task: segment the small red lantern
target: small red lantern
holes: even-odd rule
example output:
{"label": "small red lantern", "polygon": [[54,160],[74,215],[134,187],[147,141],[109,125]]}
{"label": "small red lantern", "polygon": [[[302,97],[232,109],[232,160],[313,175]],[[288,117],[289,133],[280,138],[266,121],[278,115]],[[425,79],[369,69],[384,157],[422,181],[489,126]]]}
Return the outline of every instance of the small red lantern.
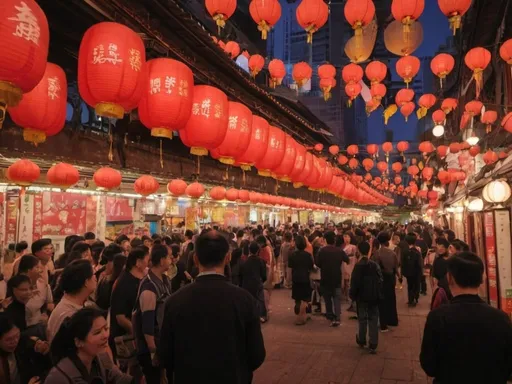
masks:
{"label": "small red lantern", "polygon": [[192,198],[198,198],[202,196],[204,194],[205,190],[204,186],[200,183],[198,182],[194,182],[190,184],[189,184],[186,189],[186,195],[187,195]]}
{"label": "small red lantern", "polygon": [[254,114],[252,117],[251,137],[246,151],[242,155],[235,157],[235,162],[239,164],[243,170],[249,170],[254,164],[262,159],[265,154],[268,145],[269,123],[263,118]]}
{"label": "small red lantern", "polygon": [[387,66],[383,63],[379,61],[371,61],[367,66],[365,70],[366,77],[369,79],[372,85],[382,82],[385,78],[387,73]]}
{"label": "small red lantern", "polygon": [[170,194],[176,197],[178,197],[184,195],[187,187],[187,183],[184,180],[180,179],[172,179],[167,185],[167,189]]}
{"label": "small red lantern", "polygon": [[507,132],[512,133],[512,112],[510,112],[506,115],[505,115],[501,122],[501,125]]}
{"label": "small red lantern", "polygon": [[400,176],[395,176],[394,181],[395,184],[397,185],[401,184],[402,180]]}
{"label": "small red lantern", "polygon": [[340,149],[339,146],[335,145],[331,145],[329,148],[329,151],[331,155],[335,156],[339,153]]}
{"label": "small red lantern", "polygon": [[224,50],[232,59],[236,59],[240,54],[240,47],[238,43],[234,41],[229,41],[225,44],[224,49]]}
{"label": "small red lantern", "polygon": [[433,121],[436,125],[440,125],[443,124],[446,118],[446,116],[443,110],[439,109],[435,111],[434,111],[432,115],[432,119]]}
{"label": "small red lantern", "polygon": [[412,102],[408,102],[406,103],[400,107],[400,111],[405,118],[406,123],[408,121],[408,117],[413,113],[415,108],[415,104]]}
{"label": "small red lantern", "polygon": [[363,27],[367,26],[373,19],[375,15],[375,6],[372,0],[347,0],[344,9],[344,14],[346,19],[351,26],[355,32],[356,41],[357,45],[361,45],[363,32]]}
{"label": "small red lantern", "polygon": [[226,190],[224,187],[220,186],[217,186],[210,189],[209,193],[210,197],[214,200],[222,200],[224,199],[226,194]]}
{"label": "small red lantern", "polygon": [[428,110],[436,103],[436,99],[435,95],[431,94],[425,94],[420,97],[418,101],[418,105],[420,106],[420,109],[418,109],[417,114],[418,119],[420,119],[426,116]]}
{"label": "small red lantern", "polygon": [[230,201],[236,201],[238,198],[239,192],[237,189],[231,188],[226,191],[226,199]]}
{"label": "small red lantern", "polygon": [[273,169],[277,168],[284,158],[285,152],[286,137],[284,132],[280,129],[274,126],[270,126],[269,131],[268,142],[265,154],[261,160],[255,165],[258,169],[258,173],[262,176],[270,176]]}
{"label": "small red lantern", "polygon": [[271,87],[274,88],[278,85],[281,85],[283,79],[286,75],[286,68],[282,60],[276,59],[272,59],[269,63],[268,67],[270,75],[271,81]]}
{"label": "small red lantern", "polygon": [[[310,80],[312,75],[312,70],[308,63],[302,62],[293,65],[292,74],[293,80],[294,80],[299,88],[302,88],[304,84],[305,84]],[[320,1],[322,0],[317,0]]]}
{"label": "small red lantern", "polygon": [[143,175],[136,180],[134,184],[134,190],[135,192],[144,196],[147,196],[157,192],[160,186],[158,182],[157,182],[155,178],[149,175]]}
{"label": "small red lantern", "polygon": [[442,170],[440,170],[437,175],[438,178],[441,184],[444,185],[449,184],[451,181],[451,175],[449,172]]}
{"label": "small red lantern", "polygon": [[350,107],[352,103],[353,100],[361,93],[362,87],[360,83],[350,83],[345,86],[345,92],[349,98],[348,105]]}
{"label": "small red lantern", "polygon": [[419,144],[419,151],[423,153],[425,155],[427,155],[434,151],[435,148],[434,148],[433,144],[429,141],[424,141]]}
{"label": "small red lantern", "polygon": [[236,9],[237,5],[237,0],[205,0],[205,5],[208,12],[213,19],[216,23],[220,35],[220,29],[225,27],[226,21],[232,16]]}
{"label": "small red lantern", "polygon": [[387,93],[387,89],[385,85],[380,83],[376,83],[371,85],[371,89],[370,90],[372,98],[372,100],[376,101],[380,104],[382,99],[386,94]]}
{"label": "small red lantern", "polygon": [[367,147],[367,151],[370,156],[373,156],[377,154],[379,149],[379,146],[376,144],[368,144]]}
{"label": "small red lantern", "polygon": [[497,154],[493,151],[489,149],[483,156],[483,161],[488,165],[492,164],[498,161],[499,159],[498,154]]}
{"label": "small red lantern", "polygon": [[414,177],[419,173],[419,169],[416,165],[412,165],[408,167],[407,172],[410,175]]}
{"label": "small red lantern", "polygon": [[315,143],[314,149],[315,151],[320,152],[322,151],[324,146],[322,145],[324,144],[318,143],[316,145]]}
{"label": "small red lantern", "polygon": [[249,6],[249,11],[252,18],[258,25],[258,30],[261,31],[261,38],[266,41],[267,35],[280,18],[281,16],[281,6],[278,0],[252,0]]}
{"label": "small red lantern", "polygon": [[408,85],[417,74],[420,68],[420,61],[417,57],[413,56],[406,56],[399,59],[396,63],[396,71],[399,76],[404,79],[404,82]]}
{"label": "small red lantern", "polygon": [[372,169],[374,165],[374,161],[373,160],[369,158],[365,158],[362,162],[362,164],[366,171],[368,172]]}
{"label": "small red lantern", "polygon": [[424,167],[422,171],[422,178],[427,181],[430,181],[432,178],[434,171],[432,167]]}
{"label": "small red lantern", "polygon": [[40,168],[33,162],[27,159],[20,159],[8,167],[6,174],[7,179],[22,187],[28,186],[35,182],[39,178],[40,174]]}
{"label": "small red lantern", "polygon": [[388,166],[387,162],[383,161],[379,161],[377,164],[377,168],[380,172],[384,174],[385,173],[388,171]]}
{"label": "small red lantern", "polygon": [[393,151],[393,146],[391,142],[386,142],[382,144],[382,150],[387,154],[388,154]]}
{"label": "small red lantern", "polygon": [[449,146],[449,149],[451,154],[455,154],[459,152],[460,152],[461,148],[461,144],[456,142],[455,143],[451,143]]}
{"label": "small red lantern", "polygon": [[257,192],[251,192],[253,191],[249,192],[249,199],[251,203],[255,204],[260,203],[262,199],[262,195],[261,194]]}
{"label": "small red lantern", "polygon": [[354,144],[347,146],[347,154],[351,156],[356,156],[359,152],[359,150],[358,145]]}
{"label": "small red lantern", "polygon": [[432,71],[440,80],[440,85],[442,89],[443,84],[443,80],[450,74],[454,67],[455,61],[452,55],[445,53],[440,53],[433,58],[430,65]]}
{"label": "small red lantern", "polygon": [[253,54],[255,55],[251,55],[248,61],[248,66],[250,70],[251,76],[256,77],[261,70],[262,70],[264,66],[265,60],[262,55],[257,54]]}
{"label": "small red lantern", "polygon": [[349,64],[343,67],[342,72],[342,77],[344,82],[348,84],[353,83],[359,83],[362,79],[364,71],[359,65],[352,63]]}
{"label": "small red lantern", "polygon": [[355,169],[357,168],[359,164],[357,159],[355,158],[351,158],[348,162],[348,164],[351,169]]}
{"label": "small red lantern", "polygon": [[492,129],[492,125],[496,122],[498,116],[496,111],[488,110],[484,112],[484,113],[481,117],[481,122],[486,125],[486,133],[490,133]]}
{"label": "small red lantern", "polygon": [[394,162],[392,165],[392,170],[396,173],[400,173],[402,170],[402,164],[399,162]]}
{"label": "small red lantern", "polygon": [[472,157],[476,157],[480,152],[481,148],[477,145],[475,145],[470,148],[468,152]]}
{"label": "small red lantern", "polygon": [[327,22],[329,15],[329,9],[326,3],[322,0],[302,0],[296,10],[296,16],[298,24],[307,32],[307,43],[312,44],[313,34],[321,28]]}
{"label": "small red lantern", "polygon": [[512,38],[505,41],[500,47],[500,51],[499,49],[500,56],[507,64],[512,65]]}
{"label": "small red lantern", "polygon": [[342,155],[338,157],[338,162],[340,165],[344,165],[348,163],[349,159],[346,156]]}
{"label": "small red lantern", "polygon": [[437,147],[437,153],[440,158],[445,158],[448,152],[449,147],[445,145],[441,145]]}
{"label": "small red lantern", "polygon": [[74,185],[79,181],[80,177],[78,170],[70,164],[66,163],[59,163],[54,165],[48,170],[47,175],[47,179],[50,184],[57,186],[62,189],[66,189]]}
{"label": "small red lantern", "polygon": [[409,143],[406,141],[401,141],[399,142],[398,142],[396,147],[397,147],[398,152],[400,152],[402,154],[408,150],[409,148]]}
{"label": "small red lantern", "polygon": [[323,64],[318,67],[318,75],[320,79],[331,78],[337,77],[336,76],[336,69],[333,65],[329,64]]}
{"label": "small red lantern", "polygon": [[414,91],[411,89],[406,88],[408,89],[400,89],[397,93],[395,97],[395,103],[396,103],[399,108],[408,102],[411,102],[414,98]]}
{"label": "small red lantern", "polygon": [[122,176],[120,172],[116,170],[109,167],[102,167],[95,172],[93,176],[93,180],[96,185],[98,190],[108,191],[114,189],[118,188],[121,184],[122,180]]}
{"label": "small red lantern", "polygon": [[441,11],[449,20],[450,27],[453,31],[453,35],[455,35],[457,29],[461,28],[461,19],[463,15],[467,12],[471,5],[471,0],[438,0],[438,4]]}
{"label": "small red lantern", "polygon": [[250,199],[249,191],[245,190],[239,190],[238,193],[238,199],[243,203],[247,203]]}
{"label": "small red lantern", "polygon": [[457,108],[458,104],[458,103],[457,99],[453,98],[448,98],[444,100],[443,101],[441,107],[441,108],[445,114],[449,114],[449,113]]}
{"label": "small red lantern", "polygon": [[473,71],[473,77],[475,81],[476,89],[476,97],[478,100],[480,93],[483,83],[483,72],[489,64],[491,60],[491,53],[486,49],[482,47],[477,47],[468,51],[465,56],[464,60],[467,67]]}

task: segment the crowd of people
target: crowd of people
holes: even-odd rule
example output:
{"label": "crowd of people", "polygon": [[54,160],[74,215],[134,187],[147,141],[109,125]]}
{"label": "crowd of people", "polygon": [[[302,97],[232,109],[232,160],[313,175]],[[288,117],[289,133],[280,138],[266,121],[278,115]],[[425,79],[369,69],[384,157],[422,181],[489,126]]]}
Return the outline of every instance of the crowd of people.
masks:
{"label": "crowd of people", "polygon": [[[425,372],[441,383],[505,383],[512,370],[512,330],[508,316],[484,303],[477,295],[484,271],[482,260],[469,251],[468,245],[455,238],[454,232],[419,221],[408,224],[388,223],[355,225],[349,222],[311,226],[282,225],[277,229],[261,225],[242,228],[205,228],[199,233],[187,230],[184,235],[129,237],[121,235],[108,245],[90,233],[66,237],[63,255],[55,255],[52,240],[43,238],[29,245],[24,241],[12,246],[15,256],[12,276],[4,276],[6,291],[1,303],[0,324],[0,383],[14,384],[93,383],[251,383],[253,373],[266,359],[261,325],[271,320],[273,289],[291,289],[296,326],[305,326],[313,315],[324,316],[332,328],[341,325],[342,302],[358,321],[357,345],[377,354],[379,334],[399,325],[396,292],[406,285],[409,306],[414,307],[430,289],[432,295],[420,359]],[[464,365],[484,354],[486,364],[494,370],[479,376]],[[481,352],[465,359],[475,345],[482,346]],[[465,332],[478,335],[464,339]],[[451,369],[455,363],[462,371]]]}

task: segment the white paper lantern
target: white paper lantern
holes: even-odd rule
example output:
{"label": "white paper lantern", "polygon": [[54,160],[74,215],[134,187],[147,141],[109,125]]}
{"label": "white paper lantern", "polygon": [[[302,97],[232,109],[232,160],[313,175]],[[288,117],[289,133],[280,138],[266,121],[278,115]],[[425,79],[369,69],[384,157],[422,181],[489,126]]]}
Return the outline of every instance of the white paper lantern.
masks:
{"label": "white paper lantern", "polygon": [[506,201],[510,198],[511,194],[511,189],[509,184],[503,178],[499,180],[495,180],[486,185],[483,190],[482,195],[485,200],[490,203],[494,203],[498,204],[502,203]]}
{"label": "white paper lantern", "polygon": [[471,200],[468,205],[467,208],[470,212],[478,212],[483,210],[484,204],[483,200],[479,198],[478,198]]}

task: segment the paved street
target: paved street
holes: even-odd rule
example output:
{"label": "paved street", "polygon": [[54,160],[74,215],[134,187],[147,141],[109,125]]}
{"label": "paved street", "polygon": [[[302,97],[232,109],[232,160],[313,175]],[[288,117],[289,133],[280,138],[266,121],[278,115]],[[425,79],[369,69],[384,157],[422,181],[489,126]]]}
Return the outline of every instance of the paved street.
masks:
{"label": "paved street", "polygon": [[[368,351],[360,349],[355,342],[357,321],[348,319],[351,314],[346,312],[342,313],[342,325],[338,328],[330,328],[327,320],[316,315],[306,326],[294,326],[293,304],[290,290],[274,290],[272,297],[272,310],[270,322],[263,326],[267,355],[265,363],[255,374],[254,384],[269,384],[274,383],[285,384],[403,384],[407,383],[424,384],[429,382],[419,363],[419,354],[424,324],[430,302],[430,296],[422,297],[418,306],[411,309],[406,306],[406,295],[405,286],[403,291],[397,290],[397,303],[399,314],[399,326],[386,333],[379,333],[379,345],[376,355],[369,355]],[[349,306],[343,302],[342,312]]]}

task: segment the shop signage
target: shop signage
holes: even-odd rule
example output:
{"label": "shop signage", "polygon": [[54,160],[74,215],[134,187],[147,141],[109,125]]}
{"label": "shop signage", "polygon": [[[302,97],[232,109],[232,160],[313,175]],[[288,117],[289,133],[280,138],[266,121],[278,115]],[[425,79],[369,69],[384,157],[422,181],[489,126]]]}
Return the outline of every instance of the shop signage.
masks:
{"label": "shop signage", "polygon": [[508,301],[511,299],[507,299],[507,291],[512,289],[512,270],[511,247],[511,243],[510,214],[508,210],[494,210],[495,225],[496,243],[497,264],[499,283],[500,308],[512,316],[512,310],[508,309]]}
{"label": "shop signage", "polygon": [[496,249],[496,245],[494,221],[493,212],[484,212],[485,245],[486,249],[486,266],[489,289],[489,299],[491,306],[498,308],[498,281],[497,272]]}

